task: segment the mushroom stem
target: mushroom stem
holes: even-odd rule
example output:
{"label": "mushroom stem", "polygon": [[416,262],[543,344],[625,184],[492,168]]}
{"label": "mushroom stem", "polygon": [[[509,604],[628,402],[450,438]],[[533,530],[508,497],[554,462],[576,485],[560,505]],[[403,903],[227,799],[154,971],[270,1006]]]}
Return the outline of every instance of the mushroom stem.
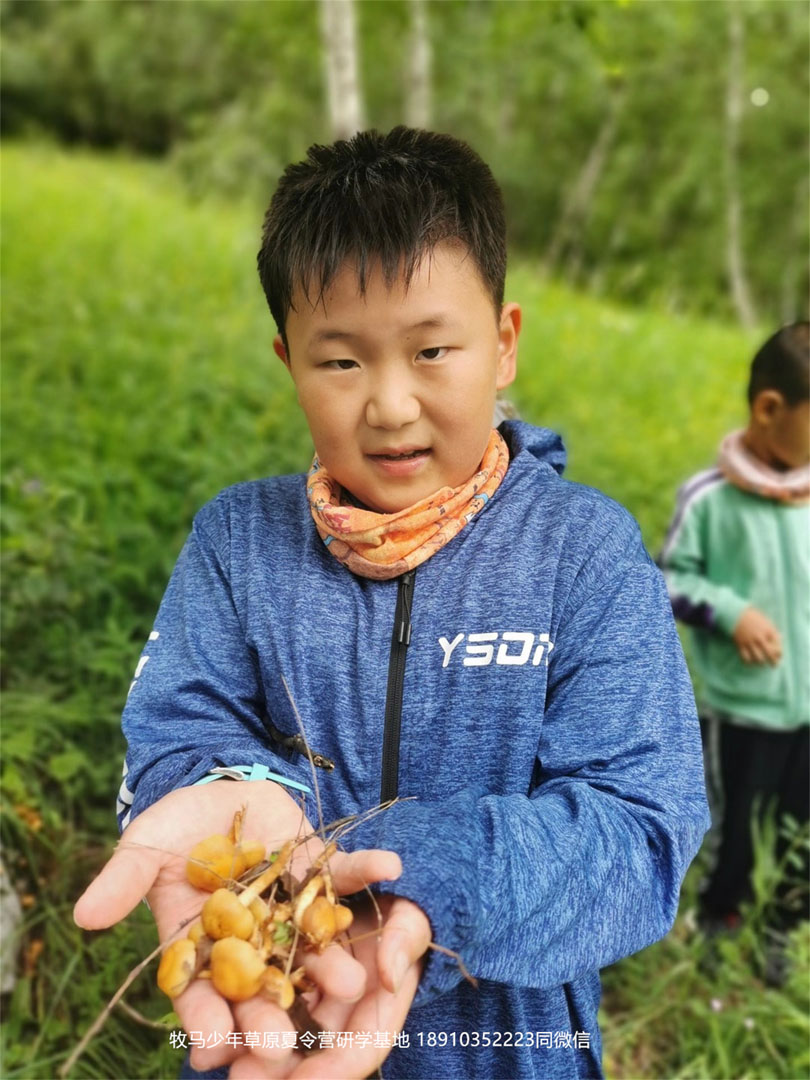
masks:
{"label": "mushroom stem", "polygon": [[231,842],[235,847],[239,846],[244,815],[247,807],[243,805],[241,809],[235,811],[230,831],[228,835]]}
{"label": "mushroom stem", "polygon": [[311,879],[297,895],[294,901],[294,913],[293,918],[296,926],[300,928],[302,918],[305,912],[324,888],[325,884],[323,876],[317,875]]}
{"label": "mushroom stem", "polygon": [[293,845],[292,841],[288,841],[279,852],[275,861],[252,882],[239,896],[240,902],[247,907],[270,885],[283,873],[287,865]]}

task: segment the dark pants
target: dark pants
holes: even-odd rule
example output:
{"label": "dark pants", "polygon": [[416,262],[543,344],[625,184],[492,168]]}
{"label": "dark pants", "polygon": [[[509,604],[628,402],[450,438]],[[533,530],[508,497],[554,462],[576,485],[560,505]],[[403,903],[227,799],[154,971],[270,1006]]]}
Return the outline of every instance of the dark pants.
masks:
{"label": "dark pants", "polygon": [[[708,919],[721,919],[738,914],[741,903],[752,897],[751,876],[753,865],[752,816],[756,810],[761,817],[769,808],[775,809],[778,824],[786,813],[803,825],[810,817],[810,728],[805,726],[795,731],[778,732],[746,727],[713,719],[701,721],[706,752],[712,815],[718,825],[719,839],[716,862],[700,901],[701,915]],[[769,924],[778,930],[788,930],[799,921],[809,917],[808,862],[806,846],[796,849],[802,860],[802,868],[788,866],[777,888]],[[780,862],[790,844],[780,830],[775,856]],[[797,878],[804,886],[800,900],[789,896]]]}

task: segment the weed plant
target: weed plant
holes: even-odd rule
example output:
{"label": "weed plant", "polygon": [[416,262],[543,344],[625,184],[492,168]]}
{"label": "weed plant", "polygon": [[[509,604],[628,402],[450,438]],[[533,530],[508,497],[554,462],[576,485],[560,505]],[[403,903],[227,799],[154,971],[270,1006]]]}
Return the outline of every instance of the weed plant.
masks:
{"label": "weed plant", "polygon": [[[708,937],[698,929],[695,918],[696,891],[707,862],[706,852],[692,865],[682,893],[681,915],[666,939],[603,972],[603,1025],[606,1069],[612,1080],[635,1080],[640,1077],[766,1080],[799,1080],[810,1075],[810,1013],[808,1009],[808,973],[810,969],[810,923],[802,922],[789,936],[786,954],[789,960],[784,985],[776,987],[765,984],[770,938],[768,929],[776,886],[782,875],[796,875],[799,851],[810,843],[807,829],[786,818],[781,827],[788,832],[790,845],[780,865],[774,859],[777,825],[770,815],[760,827],[754,821],[755,859],[752,902],[744,908],[742,924],[736,932]],[[799,905],[810,884],[798,879],[794,881],[793,900]]]}
{"label": "weed plant", "polygon": [[[127,684],[195,510],[227,484],[271,473],[305,470],[312,450],[290,381],[271,349],[274,328],[253,270],[261,223],[253,209],[211,201],[189,204],[167,170],[122,159],[72,155],[44,146],[9,145],[4,149],[2,209],[4,408],[3,546],[3,691],[2,834],[7,872],[23,903],[16,988],[4,1002],[1,1075],[9,1079],[50,1078],[133,965],[151,950],[156,939],[145,907],[106,935],[84,935],[72,924],[71,905],[115,842],[113,806],[124,748],[118,724]],[[515,266],[508,294],[525,305],[520,377],[512,395],[526,419],[560,429],[569,445],[571,478],[600,487],[635,513],[651,551],[660,547],[678,483],[711,460],[721,434],[744,419],[745,370],[754,339],[722,325],[612,307],[544,282],[531,265]],[[807,1074],[807,933],[797,937],[800,962],[782,992],[767,991],[750,970],[759,928],[755,918],[737,941],[727,943],[715,985],[698,972],[701,944],[680,921],[668,939],[608,971],[603,1019],[608,1070],[617,1077],[799,1077]],[[168,1036],[117,1010],[74,1070],[74,1077],[172,1077],[183,1053],[170,1048]],[[170,1010],[146,974],[128,994],[129,1004],[154,1023]],[[697,883],[697,867],[684,894],[686,907]]]}

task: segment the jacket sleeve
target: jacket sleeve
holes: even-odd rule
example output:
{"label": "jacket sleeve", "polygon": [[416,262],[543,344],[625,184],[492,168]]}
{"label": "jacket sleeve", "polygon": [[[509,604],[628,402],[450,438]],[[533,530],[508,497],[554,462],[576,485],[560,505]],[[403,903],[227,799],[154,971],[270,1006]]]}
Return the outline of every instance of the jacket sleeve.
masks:
{"label": "jacket sleeve", "polygon": [[707,574],[707,541],[709,501],[690,496],[687,488],[680,492],[675,516],[658,563],[664,572],[674,616],[686,624],[731,635],[739,619],[749,602],[729,586],[712,582]]}
{"label": "jacket sleeve", "polygon": [[[457,791],[439,804],[403,800],[359,829],[355,843],[398,850],[405,872],[388,890],[412,899],[427,912],[436,942],[459,953],[473,976],[519,986],[550,989],[615,961],[664,936],[675,918],[681,881],[708,825],[699,734],[692,692],[661,576],[636,538],[634,556],[627,560],[625,534],[603,544],[589,571],[577,577],[590,585],[586,596],[577,588],[557,629],[538,753],[537,782],[530,792],[493,796],[473,787]],[[455,961],[432,951],[425,966],[416,1004],[455,986],[461,977]]]}
{"label": "jacket sleeve", "polygon": [[229,539],[226,508],[221,497],[200,512],[178,560],[130,688],[122,723],[127,745],[124,775],[116,807],[120,828],[169,791],[195,783],[216,766],[263,764],[281,776],[307,785],[310,781],[305,768],[280,757],[268,749],[263,727],[264,698],[255,658],[248,645],[232,594],[229,571]]}

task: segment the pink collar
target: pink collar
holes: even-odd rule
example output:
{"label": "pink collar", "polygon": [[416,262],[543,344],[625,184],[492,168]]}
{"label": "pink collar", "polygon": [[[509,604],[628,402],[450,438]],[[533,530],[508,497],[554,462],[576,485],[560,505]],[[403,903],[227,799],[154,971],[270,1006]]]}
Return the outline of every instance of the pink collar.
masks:
{"label": "pink collar", "polygon": [[737,487],[769,499],[784,502],[801,502],[810,498],[810,465],[784,471],[777,470],[767,465],[745,446],[743,429],[729,434],[721,441],[718,457],[718,466],[726,478]]}

